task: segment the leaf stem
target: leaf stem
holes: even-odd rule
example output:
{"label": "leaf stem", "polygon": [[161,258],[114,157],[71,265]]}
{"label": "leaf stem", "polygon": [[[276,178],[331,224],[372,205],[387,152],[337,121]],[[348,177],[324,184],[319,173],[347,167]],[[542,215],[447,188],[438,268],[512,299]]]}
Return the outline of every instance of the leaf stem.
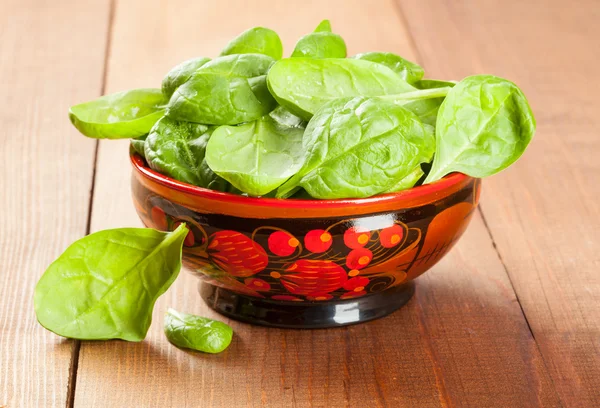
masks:
{"label": "leaf stem", "polygon": [[431,89],[419,90],[399,94],[380,96],[379,98],[393,102],[402,102],[410,100],[429,99],[436,98],[445,97],[452,88],[450,87],[443,87],[441,88],[435,88]]}

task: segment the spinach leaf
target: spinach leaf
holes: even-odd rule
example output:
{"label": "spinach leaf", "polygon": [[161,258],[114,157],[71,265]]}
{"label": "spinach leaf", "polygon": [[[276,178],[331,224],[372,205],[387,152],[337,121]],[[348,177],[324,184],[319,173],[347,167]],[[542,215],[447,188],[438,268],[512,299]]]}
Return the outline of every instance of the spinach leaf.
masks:
{"label": "spinach leaf", "polygon": [[442,88],[436,88],[412,91],[397,95],[382,96],[381,98],[390,101],[400,105],[414,113],[425,123],[435,127],[438,111],[446,95],[451,88],[449,87],[444,87]]}
{"label": "spinach leaf", "polygon": [[326,59],[288,58],[276,62],[270,69],[267,79],[269,89],[277,101],[289,111],[305,120],[309,120],[316,111],[326,103],[334,99],[345,97],[364,96],[379,96],[414,91],[415,89],[403,80],[392,70],[380,64],[368,61],[353,59]]}
{"label": "spinach leaf", "polygon": [[386,66],[396,72],[403,79],[408,83],[413,84],[421,79],[424,74],[424,70],[420,66],[393,53],[385,52],[368,52],[355,55],[350,58],[365,60],[375,62]]}
{"label": "spinach leaf", "polygon": [[191,76],[195,72],[201,67],[210,61],[210,58],[202,57],[190,59],[179,64],[170,70],[164,78],[162,82],[162,93],[168,98],[170,98],[177,88],[187,81]]}
{"label": "spinach leaf", "polygon": [[208,166],[205,159],[206,146],[215,127],[187,122],[180,122],[164,117],[153,127],[145,143],[145,156],[149,167],[163,174],[186,183],[215,190],[228,191],[228,183],[223,179],[217,176]]}
{"label": "spinach leaf", "polygon": [[296,127],[304,129],[307,123],[297,116],[293,114],[281,106],[279,106],[269,113],[269,116],[276,122],[285,127]]}
{"label": "spinach leaf", "polygon": [[413,169],[413,171],[408,174],[403,178],[396,182],[392,187],[385,191],[385,193],[390,193],[402,191],[411,188],[415,186],[419,180],[423,177],[424,173],[421,166],[418,166]]}
{"label": "spinach leaf", "polygon": [[177,88],[170,100],[167,107],[167,116],[176,120],[215,125],[232,125],[255,120],[271,111],[277,104],[269,92],[266,83],[266,74],[274,60],[266,55],[256,54],[243,54],[220,57],[206,64],[194,73],[184,84]]}
{"label": "spinach leaf", "polygon": [[332,29],[330,21],[327,19],[325,19],[321,21],[315,29],[314,32],[332,32]]}
{"label": "spinach leaf", "polygon": [[342,37],[331,32],[331,26],[329,20],[323,20],[317,27],[314,32],[304,36],[298,41],[290,57],[326,58],[345,58],[347,54],[346,45]]}
{"label": "spinach leaf", "polygon": [[83,134],[88,137],[113,139],[128,138],[135,138],[147,134],[152,127],[164,114],[164,106],[167,102],[160,89],[136,89],[104,96],[92,101],[72,106],[69,110],[69,117],[73,125]]}
{"label": "spinach leaf", "polygon": [[233,334],[231,327],[224,323],[195,315],[178,312],[170,308],[165,316],[164,331],[167,338],[174,345],[181,348],[186,348],[208,353],[219,353],[223,351],[230,345]]}
{"label": "spinach leaf", "polygon": [[301,170],[277,190],[277,197],[284,198],[291,196],[301,187],[305,189],[312,197],[322,199],[366,197],[388,191],[419,168],[421,163],[431,161],[435,147],[435,141],[431,127],[423,124],[413,113],[393,103],[377,98],[356,97],[333,100],[318,111],[308,124],[304,136],[303,145],[307,152],[306,160]]}
{"label": "spinach leaf", "polygon": [[138,154],[144,158],[145,158],[145,141],[147,137],[147,135],[145,135],[131,140],[131,144],[133,148]]}
{"label": "spinach leaf", "polygon": [[431,183],[454,171],[462,172],[473,177],[485,177],[496,173],[507,167],[519,158],[532,138],[535,130],[535,119],[526,99],[520,89],[513,83],[504,79],[488,75],[476,75],[464,79],[450,90],[439,111],[436,127],[436,152],[431,171],[424,183]]}
{"label": "spinach leaf", "polygon": [[245,31],[231,41],[221,52],[221,56],[237,54],[251,54],[253,53],[266,55],[276,60],[281,59],[283,54],[283,46],[279,36],[276,32],[270,29],[262,27],[256,27]]}
{"label": "spinach leaf", "polygon": [[252,196],[262,196],[272,191],[297,172],[303,164],[304,152],[302,145],[302,141],[304,130],[298,127],[287,127],[277,122],[270,115],[266,115],[259,120],[238,126],[222,126],[216,129],[209,141],[206,151],[206,160],[212,170],[240,190]]}
{"label": "spinach leaf", "polygon": [[448,87],[453,87],[458,83],[455,81],[447,81],[431,79],[421,79],[413,84],[416,88],[424,90],[425,89],[430,89]]}
{"label": "spinach leaf", "polygon": [[119,339],[138,342],[144,339],[151,323],[152,312],[156,299],[167,290],[177,276],[181,267],[182,245],[188,231],[183,223],[175,231],[166,233],[151,229],[129,228],[106,230],[89,235],[73,243],[45,272],[35,288],[34,306],[39,323],[47,329],[64,337],[88,340]]}

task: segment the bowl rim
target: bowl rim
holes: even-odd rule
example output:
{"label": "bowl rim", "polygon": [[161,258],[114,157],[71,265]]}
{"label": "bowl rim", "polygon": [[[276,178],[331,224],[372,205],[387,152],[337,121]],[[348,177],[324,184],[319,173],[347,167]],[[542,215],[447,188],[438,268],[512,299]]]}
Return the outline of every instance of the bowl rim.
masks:
{"label": "bowl rim", "polygon": [[419,186],[398,192],[381,194],[365,198],[331,199],[322,200],[316,199],[296,199],[288,198],[284,199],[267,197],[251,197],[230,193],[218,191],[196,186],[170,178],[148,167],[144,159],[134,150],[130,148],[130,160],[134,170],[144,177],[169,189],[175,190],[199,198],[233,204],[250,206],[257,205],[264,207],[294,209],[292,208],[332,209],[350,206],[354,208],[367,207],[376,204],[402,204],[402,202],[411,201],[417,198],[424,198],[430,196],[439,197],[446,190],[451,190],[457,185],[474,178],[462,173],[454,172],[433,183]]}

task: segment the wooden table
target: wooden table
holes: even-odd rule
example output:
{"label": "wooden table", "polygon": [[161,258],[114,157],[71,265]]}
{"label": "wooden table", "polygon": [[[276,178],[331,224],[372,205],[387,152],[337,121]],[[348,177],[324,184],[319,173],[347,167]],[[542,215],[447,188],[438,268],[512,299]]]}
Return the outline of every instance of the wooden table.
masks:
{"label": "wooden table", "polygon": [[[0,407],[242,407],[431,407],[470,406],[477,407],[600,407],[600,213],[600,6],[598,1],[520,0],[449,1],[431,0],[242,1],[126,0],[1,0],[0,5],[0,257]],[[67,119],[68,106],[103,94],[138,87],[158,87],[163,75],[177,62],[198,55],[214,56],[238,32],[258,24],[278,30],[288,50],[323,18],[331,18],[335,30],[346,39],[350,54],[372,50],[394,51],[423,65],[429,77],[459,79],[473,73],[493,73],[513,80],[525,91],[537,116],[537,136],[523,159],[507,171],[485,180],[480,209],[459,244],[443,261],[418,280],[417,294],[406,307],[384,319],[341,329],[302,331],[268,329],[229,321],[237,334],[229,350],[217,356],[182,351],[168,344],[162,333],[162,315],[169,305],[183,311],[216,317],[197,296],[195,278],[185,273],[156,305],[155,320],[147,339],[141,343],[70,341],[43,330],[36,322],[31,301],[34,285],[49,263],[74,240],[102,228],[140,225],[130,198],[127,141],[96,141],[80,136]]]}

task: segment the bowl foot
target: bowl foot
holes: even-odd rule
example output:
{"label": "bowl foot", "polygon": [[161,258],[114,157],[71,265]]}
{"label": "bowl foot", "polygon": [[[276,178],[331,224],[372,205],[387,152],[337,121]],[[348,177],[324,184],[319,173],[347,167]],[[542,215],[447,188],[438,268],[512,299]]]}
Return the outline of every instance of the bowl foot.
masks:
{"label": "bowl foot", "polygon": [[200,283],[200,294],[209,307],[222,314],[233,319],[254,324],[274,327],[303,329],[336,327],[365,322],[385,316],[395,311],[408,302],[414,293],[414,284],[412,281],[399,286],[382,292],[359,298],[343,300],[328,303],[316,302],[296,302],[264,299],[238,294],[228,290],[204,283]]}

